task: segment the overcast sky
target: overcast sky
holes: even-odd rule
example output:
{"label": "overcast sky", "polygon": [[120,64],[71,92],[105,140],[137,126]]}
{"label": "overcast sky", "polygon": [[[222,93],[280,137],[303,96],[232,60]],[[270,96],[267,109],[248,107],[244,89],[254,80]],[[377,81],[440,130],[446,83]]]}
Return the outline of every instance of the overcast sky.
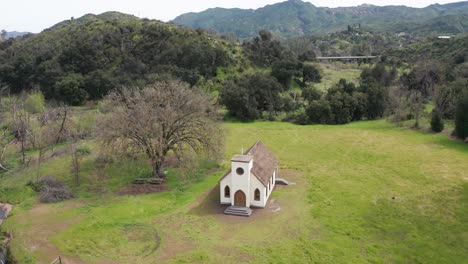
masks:
{"label": "overcast sky", "polygon": [[[183,13],[192,12],[199,12],[211,7],[240,8],[257,8],[266,5],[284,1],[280,0],[200,0],[194,1],[184,0],[8,0],[0,0],[0,29],[5,29],[8,31],[26,31],[36,33],[66,19],[73,17],[77,18],[85,14],[90,13],[98,14],[108,11],[118,11],[143,17],[168,21]],[[338,0],[333,1],[327,0],[311,0],[310,2],[317,6],[337,7],[338,6],[355,6],[364,3],[376,5],[405,5],[415,7],[424,7],[434,3],[441,4],[458,1],[442,0]]]}

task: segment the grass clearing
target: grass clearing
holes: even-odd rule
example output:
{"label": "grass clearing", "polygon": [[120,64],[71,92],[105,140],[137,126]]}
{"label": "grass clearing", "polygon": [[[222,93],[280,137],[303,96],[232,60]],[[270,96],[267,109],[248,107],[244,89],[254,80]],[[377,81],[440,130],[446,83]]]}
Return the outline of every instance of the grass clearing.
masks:
{"label": "grass clearing", "polygon": [[361,69],[354,67],[354,65],[349,65],[341,63],[321,63],[319,64],[323,71],[322,82],[314,85],[323,91],[325,91],[334,86],[341,79],[345,79],[349,82],[350,81],[358,85],[360,75],[362,71]]}
{"label": "grass clearing", "polygon": [[[76,190],[79,194],[76,199],[53,205],[38,205],[33,198],[26,199],[30,206],[20,206],[2,228],[13,231],[17,234],[11,248],[21,263],[48,263],[59,253],[72,263],[236,263],[240,262],[271,263],[463,263],[468,257],[468,146],[449,139],[444,135],[426,134],[395,127],[385,121],[371,121],[339,126],[302,126],[277,122],[227,123],[223,124],[227,136],[225,160],[261,139],[280,159],[280,176],[298,184],[275,189],[267,209],[255,210],[251,219],[223,215],[217,199],[218,194],[217,183],[223,173],[213,164],[205,164],[189,185],[183,184],[175,177],[171,178],[172,191],[138,196],[116,196],[113,191],[96,194],[109,188],[113,190],[125,186],[133,176],[146,171],[146,164],[137,161],[115,165],[95,171],[92,151],[83,172],[84,185]],[[64,156],[44,163],[44,170],[66,178],[70,167],[64,168],[68,158]]]}

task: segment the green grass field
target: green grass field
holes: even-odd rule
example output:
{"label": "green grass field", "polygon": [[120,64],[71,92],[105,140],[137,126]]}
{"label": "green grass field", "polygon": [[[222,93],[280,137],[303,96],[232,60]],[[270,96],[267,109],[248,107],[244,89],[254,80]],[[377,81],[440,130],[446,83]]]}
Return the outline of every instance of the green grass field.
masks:
{"label": "green grass field", "polygon": [[[84,159],[82,187],[74,188],[76,199],[53,205],[38,204],[34,196],[23,185],[32,174],[26,170],[15,178],[0,181],[3,186],[10,186],[3,194],[20,203],[3,228],[15,232],[12,248],[20,263],[49,263],[60,254],[69,263],[273,263],[464,263],[468,257],[468,145],[448,139],[446,135],[435,135],[398,128],[384,121],[371,121],[339,126],[301,126],[280,122],[225,123],[226,139],[225,161],[221,166],[227,169],[229,157],[260,139],[280,158],[280,176],[297,184],[285,187],[279,186],[274,192],[268,208],[254,211],[252,218],[241,218],[223,215],[221,207],[217,205],[217,183],[224,171],[211,163],[204,163],[195,176],[188,181],[179,180],[177,170],[170,170],[169,192],[135,196],[119,196],[114,193],[124,187],[135,177],[149,172],[144,161],[116,163],[104,168],[96,168],[94,161],[96,155],[93,142],[85,142],[94,151]],[[64,179],[70,178],[69,157],[65,155],[49,161],[44,165],[43,171]],[[12,189],[22,192],[14,195]]]}

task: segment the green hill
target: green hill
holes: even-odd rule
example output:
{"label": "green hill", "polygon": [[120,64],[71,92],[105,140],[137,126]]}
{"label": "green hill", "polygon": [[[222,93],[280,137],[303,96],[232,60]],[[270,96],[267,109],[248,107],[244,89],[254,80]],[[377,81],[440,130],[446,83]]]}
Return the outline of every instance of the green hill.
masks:
{"label": "green hill", "polygon": [[[442,5],[433,5],[423,8],[414,8],[403,6],[384,6],[362,5],[354,7],[325,8],[317,7],[308,2],[304,2],[300,0],[291,0],[284,2],[253,10],[214,8],[198,13],[192,13],[184,14],[174,19],[174,23],[188,26],[194,28],[205,28],[215,30],[221,33],[233,33],[242,38],[254,37],[260,29],[267,29],[279,36],[284,37],[298,36],[311,33],[325,33],[344,29],[349,25],[358,25],[367,30],[399,32],[405,29],[415,33],[419,30],[418,25],[428,25],[427,21],[434,21],[429,23],[429,28],[424,32],[445,33],[455,33],[466,32],[466,15],[468,11],[468,1]],[[455,26],[450,26],[455,19],[459,21]],[[450,27],[439,26],[445,24]]]}
{"label": "green hill", "polygon": [[47,97],[74,104],[78,104],[87,98],[96,99],[106,94],[109,90],[123,85],[130,86],[141,85],[158,80],[176,77],[192,84],[215,77],[219,67],[228,67],[234,64],[236,46],[203,31],[197,31],[155,20],[142,19],[129,15],[116,12],[109,12],[98,15],[89,14],[80,18],[64,21],[38,34],[22,38],[0,42],[0,84],[6,85],[15,93],[25,90],[39,88]]}
{"label": "green hill", "polygon": [[384,52],[382,56],[385,56],[387,61],[401,63],[413,64],[419,61],[423,61],[427,62],[431,60],[438,62],[439,66],[446,64],[452,67],[466,65],[466,60],[468,53],[468,35],[466,34],[449,39],[428,38],[422,41],[403,47],[390,49]]}

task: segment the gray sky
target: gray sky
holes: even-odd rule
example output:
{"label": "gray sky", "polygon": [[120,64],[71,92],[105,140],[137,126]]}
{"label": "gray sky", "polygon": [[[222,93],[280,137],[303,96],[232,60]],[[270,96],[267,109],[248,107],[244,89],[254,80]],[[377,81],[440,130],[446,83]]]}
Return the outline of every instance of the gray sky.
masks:
{"label": "gray sky", "polygon": [[[35,33],[39,32],[57,23],[72,17],[77,18],[85,14],[90,13],[98,14],[108,11],[118,11],[142,17],[167,21],[172,19],[181,14],[189,12],[199,12],[211,7],[240,8],[257,8],[266,5],[284,1],[282,0],[199,0],[195,1],[171,0],[61,0],[1,0],[0,5],[0,29],[5,29],[8,31],[27,31]],[[405,5],[415,7],[424,7],[434,3],[441,4],[458,1],[444,0],[338,0],[333,1],[327,0],[308,0],[316,6],[326,6],[330,7],[345,6],[355,6],[364,3],[376,5]]]}

